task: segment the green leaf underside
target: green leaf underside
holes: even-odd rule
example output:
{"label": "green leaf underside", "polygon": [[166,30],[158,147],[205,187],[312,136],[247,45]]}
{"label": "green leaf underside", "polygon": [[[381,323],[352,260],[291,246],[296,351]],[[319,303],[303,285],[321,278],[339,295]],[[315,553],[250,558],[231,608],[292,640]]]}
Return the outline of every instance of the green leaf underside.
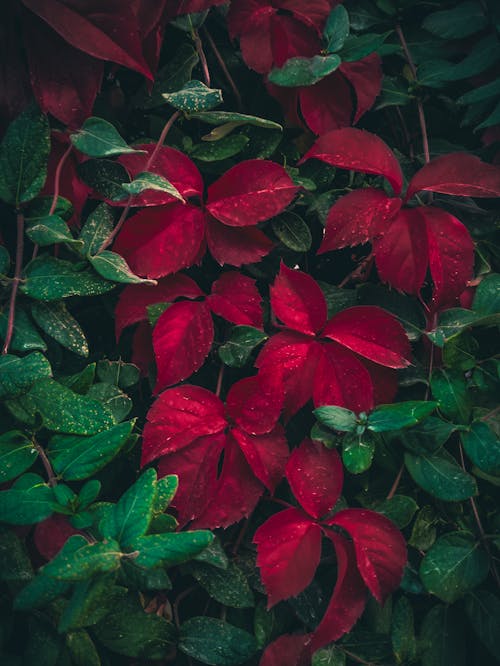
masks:
{"label": "green leaf underside", "polygon": [[284,87],[296,87],[313,85],[336,70],[341,63],[341,59],[337,55],[333,54],[325,56],[315,56],[311,58],[295,57],[289,59],[282,67],[271,70],[268,77],[270,82],[276,85]]}

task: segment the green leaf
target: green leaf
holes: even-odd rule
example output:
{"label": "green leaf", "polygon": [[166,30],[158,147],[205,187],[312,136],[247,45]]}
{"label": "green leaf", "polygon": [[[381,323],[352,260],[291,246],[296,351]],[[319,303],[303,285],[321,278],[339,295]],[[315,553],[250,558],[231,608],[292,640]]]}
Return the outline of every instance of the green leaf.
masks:
{"label": "green leaf", "polygon": [[0,533],[0,580],[6,582],[11,589],[18,589],[19,584],[25,584],[33,579],[34,573],[29,554],[25,545],[13,530],[2,530]]}
{"label": "green leaf", "polygon": [[393,609],[391,632],[391,639],[393,650],[397,663],[401,664],[414,661],[417,655],[417,645],[415,635],[413,609],[407,597],[402,596],[396,603]]}
{"label": "green leaf", "polygon": [[186,654],[206,664],[213,666],[229,666],[242,663],[250,659],[257,650],[257,645],[254,637],[247,632],[224,621],[209,617],[193,617],[180,626],[179,649]]}
{"label": "green leaf", "polygon": [[212,141],[196,145],[190,153],[190,157],[205,162],[213,162],[228,159],[240,153],[246,147],[249,142],[249,138],[242,134],[225,136],[216,142]]}
{"label": "green leaf", "polygon": [[308,225],[297,214],[290,212],[285,212],[272,220],[272,230],[281,242],[287,247],[298,252],[306,252],[311,248],[312,240],[312,236]]}
{"label": "green leaf", "polygon": [[[53,559],[42,568],[43,576],[48,576],[57,580],[68,582],[76,582],[86,580],[97,574],[109,572],[118,568],[122,554],[117,541],[111,540],[104,543],[89,543],[84,539],[84,545],[79,535],[74,535],[69,537],[65,545]],[[74,550],[74,543],[69,542],[78,539],[79,546]],[[70,543],[70,548],[66,549],[68,543]]]}
{"label": "green leaf", "polygon": [[427,590],[447,603],[453,603],[480,584],[487,577],[489,569],[489,557],[472,535],[464,532],[453,532],[440,537],[428,551],[422,561],[420,567],[420,577]]}
{"label": "green leaf", "polygon": [[350,28],[349,16],[342,4],[333,9],[329,15],[323,31],[323,36],[327,44],[327,50],[329,54],[340,50],[343,46],[349,34]]}
{"label": "green leaf", "polygon": [[0,522],[16,525],[30,525],[41,521],[50,516],[53,511],[52,506],[54,499],[53,490],[37,474],[26,474],[17,479],[13,486],[9,490],[0,491]]}
{"label": "green leaf", "polygon": [[262,343],[268,336],[259,329],[249,326],[235,326],[232,330],[228,341],[219,348],[219,355],[223,363],[231,367],[243,367],[246,363],[255,347]]}
{"label": "green leaf", "polygon": [[50,130],[47,116],[41,113],[37,106],[31,105],[9,125],[0,145],[0,199],[18,208],[22,204],[34,199],[39,193],[43,187],[47,176],[47,165],[50,148]]}
{"label": "green leaf", "polygon": [[170,181],[158,174],[147,172],[142,172],[137,174],[132,182],[123,184],[123,190],[130,195],[137,195],[148,190],[153,190],[167,192],[184,203],[185,199],[174,185]]}
{"label": "green leaf", "polygon": [[399,403],[380,405],[371,412],[368,417],[368,429],[377,432],[384,432],[402,429],[416,424],[431,414],[437,406],[437,402],[427,401],[408,401]]}
{"label": "green leaf", "polygon": [[1,245],[0,248],[0,275],[7,275],[9,271],[11,263],[9,252],[5,246]]}
{"label": "green leaf", "polygon": [[373,504],[372,508],[378,512],[392,520],[401,530],[409,525],[419,507],[414,499],[408,496],[395,494],[392,498],[379,501]]}
{"label": "green leaf", "polygon": [[234,128],[243,125],[247,125],[259,127],[267,129],[281,130],[283,129],[281,125],[271,120],[254,116],[228,111],[203,111],[188,114],[188,119],[196,119],[208,124],[217,126],[231,123]]}
{"label": "green leaf", "polygon": [[476,421],[471,424],[470,430],[459,433],[464,449],[468,456],[478,468],[487,473],[495,476],[500,475],[500,440],[490,427],[484,422],[480,421]]}
{"label": "green leaf", "polygon": [[105,250],[96,255],[88,258],[95,271],[107,280],[118,283],[133,284],[139,284],[156,285],[157,281],[139,277],[132,272],[125,259],[121,256],[111,251]]}
{"label": "green leaf", "polygon": [[200,530],[191,532],[177,532],[142,536],[129,540],[129,548],[139,553],[133,560],[137,565],[149,568],[160,564],[169,567],[188,561],[205,549],[213,541],[213,533]]}
{"label": "green leaf", "polygon": [[392,30],[384,33],[369,33],[359,36],[351,35],[346,38],[342,49],[339,55],[344,62],[350,62],[360,60],[381,48],[386,39],[392,34]]}
{"label": "green leaf", "polygon": [[433,372],[431,380],[431,387],[434,398],[439,402],[439,409],[444,415],[457,423],[468,423],[471,408],[470,401],[470,397],[468,393],[465,378],[463,374],[440,368]]}
{"label": "green leaf", "polygon": [[63,435],[55,435],[50,441],[47,453],[56,474],[67,481],[83,480],[91,476],[110,462],[120,451],[126,443],[134,427],[135,421],[130,421],[115,426],[96,435],[88,437],[83,437]]}
{"label": "green leaf", "polygon": [[255,606],[254,596],[246,578],[242,571],[232,562],[226,570],[199,563],[192,563],[189,569],[191,574],[213,599],[226,606],[234,608],[247,608]]}
{"label": "green leaf", "polygon": [[71,597],[66,605],[60,618],[58,628],[59,632],[66,632],[71,629],[78,629],[96,624],[121,603],[127,592],[126,588],[114,584],[114,573],[98,575],[94,578],[75,583]]}
{"label": "green leaf", "polygon": [[365,434],[364,436],[352,435],[346,436],[343,441],[342,452],[342,460],[347,470],[353,474],[359,474],[364,472],[371,467],[375,451],[375,444],[373,440]]}
{"label": "green leaf", "polygon": [[196,80],[193,80],[186,83],[182,89],[171,93],[164,93],[162,96],[170,105],[179,110],[186,112],[190,112],[207,111],[219,105],[223,100],[222,95],[222,91],[218,89],[211,89],[201,82]]}
{"label": "green leaf", "polygon": [[474,297],[472,308],[475,312],[485,315],[495,314],[500,312],[500,274],[490,274],[483,279],[477,288]]}
{"label": "green leaf", "polygon": [[375,109],[378,110],[391,106],[404,106],[413,100],[413,96],[409,93],[407,81],[399,77],[386,76],[383,77],[382,89],[376,104]]}
{"label": "green leaf", "polygon": [[157,72],[152,90],[149,98],[145,99],[144,108],[149,109],[164,105],[166,103],[162,93],[171,93],[179,90],[191,79],[192,71],[198,62],[199,58],[197,53],[191,44],[182,43],[171,56],[166,64]]}
{"label": "green leaf", "polygon": [[82,163],[78,167],[78,173],[80,177],[86,184],[105,198],[111,200],[123,198],[123,184],[131,181],[128,172],[120,163],[105,159],[89,159]]}
{"label": "green leaf", "polygon": [[490,652],[494,656],[496,660],[500,660],[500,646],[498,640],[500,633],[500,599],[489,591],[485,590],[476,590],[467,595],[465,603],[465,607],[468,619],[480,641]]}
{"label": "green leaf", "polygon": [[341,59],[335,54],[324,56],[315,55],[311,58],[299,57],[295,57],[288,59],[282,67],[272,69],[268,76],[268,80],[273,84],[284,87],[292,87],[309,86],[313,85],[337,69],[341,63]]}
{"label": "green leaf", "polygon": [[33,352],[21,358],[10,354],[0,355],[0,399],[12,398],[25,393],[36,380],[46,377],[51,377],[52,373],[51,367],[49,362],[40,352]]}
{"label": "green leaf", "polygon": [[477,493],[476,483],[473,477],[465,472],[446,451],[442,450],[432,455],[416,456],[410,453],[404,453],[405,464],[413,480],[422,488],[433,496],[446,501],[462,501],[471,497]]}
{"label": "green leaf", "polygon": [[329,646],[331,647],[323,648],[315,652],[312,658],[311,666],[346,666],[346,654],[334,646]]}
{"label": "green leaf", "polygon": [[466,105],[475,104],[492,98],[495,99],[500,95],[500,80],[496,79],[489,83],[472,89],[457,99],[457,104]]}
{"label": "green leaf", "polygon": [[140,379],[140,371],[138,367],[131,363],[127,363],[120,360],[116,361],[112,361],[105,359],[97,362],[97,377],[102,382],[117,386],[122,389],[126,389],[131,387],[138,383]]}
{"label": "green leaf", "polygon": [[165,569],[161,566],[147,569],[137,566],[132,559],[122,560],[121,571],[125,579],[126,585],[131,589],[143,591],[169,590],[172,589],[172,583]]}
{"label": "green leaf", "polygon": [[334,430],[345,432],[354,432],[356,429],[358,421],[355,413],[345,408],[337,406],[323,406],[314,410],[313,413],[320,422]]}
{"label": "green leaf", "polygon": [[92,640],[87,632],[82,630],[67,634],[66,639],[66,646],[71,658],[71,662],[73,666],[101,666],[101,661],[97,650]]}
{"label": "green leaf", "polygon": [[475,127],[474,132],[496,125],[500,122],[500,101],[498,101],[492,112],[487,116],[485,120]]}
{"label": "green leaf", "polygon": [[101,522],[99,528],[105,538],[116,539],[122,546],[129,547],[133,541],[146,533],[152,518],[153,508],[156,492],[156,470],[148,469],[122,496],[116,505],[114,505]]}
{"label": "green leaf", "polygon": [[460,308],[451,308],[440,314],[438,324],[435,330],[426,333],[427,336],[436,346],[443,347],[445,343],[469,328],[479,326],[486,326],[500,323],[500,315],[496,313],[492,313],[484,314]]}
{"label": "green leaf", "polygon": [[[44,341],[39,334],[25,310],[18,305],[15,312],[14,331],[10,346],[10,351],[27,352],[37,350],[46,351],[47,347]],[[8,319],[6,312],[0,313],[0,338],[5,339],[7,329]]]}
{"label": "green leaf", "polygon": [[84,333],[80,326],[73,316],[67,310],[64,302],[34,302],[31,306],[31,313],[35,321],[44,332],[64,347],[78,355],[86,358],[89,353],[88,343]]}
{"label": "green leaf", "polygon": [[58,581],[38,573],[18,594],[14,601],[14,610],[25,611],[44,607],[58,597],[65,594],[71,586],[65,582]]}
{"label": "green leaf", "polygon": [[86,397],[90,398],[100,403],[105,410],[111,415],[114,424],[119,423],[127,418],[132,408],[132,401],[127,394],[122,391],[116,386],[102,382],[92,385],[86,395]]}
{"label": "green leaf", "polygon": [[480,2],[468,0],[450,9],[434,12],[426,16],[421,26],[436,36],[444,39],[461,39],[474,34],[486,27],[488,21]]}
{"label": "green leaf", "polygon": [[65,376],[59,378],[59,382],[77,393],[83,395],[85,395],[93,384],[95,376],[96,364],[92,363],[85,367],[82,371],[73,375]]}
{"label": "green leaf", "polygon": [[450,65],[450,69],[445,80],[450,81],[456,81],[475,76],[482,73],[489,68],[500,59],[500,44],[494,34],[490,34],[475,43],[474,47],[468,53],[464,59],[456,64]]}
{"label": "green leaf", "polygon": [[31,467],[33,463],[37,460],[38,454],[32,442],[21,431],[9,431],[0,435],[0,485],[15,478]]}
{"label": "green leaf", "polygon": [[154,501],[153,510],[155,514],[163,513],[169,506],[175,496],[179,483],[178,475],[168,475],[157,480],[156,493]]}
{"label": "green leaf", "polygon": [[78,505],[80,509],[85,508],[95,501],[100,493],[101,489],[101,482],[96,479],[92,479],[94,480],[87,481],[82,487],[78,495]]}
{"label": "green leaf", "polygon": [[436,537],[436,529],[435,525],[439,522],[439,520],[433,507],[429,506],[424,506],[418,513],[413,526],[411,535],[408,543],[415,548],[425,551],[429,549],[435,541]]}
{"label": "green leaf", "polygon": [[406,295],[401,294],[382,285],[365,284],[358,291],[358,304],[363,305],[375,305],[383,308],[387,310],[397,317],[405,329],[408,336],[411,341],[418,340],[421,336],[423,331],[426,327],[426,320],[421,305],[415,298],[411,298]]}
{"label": "green leaf", "polygon": [[26,234],[32,242],[42,247],[59,243],[67,243],[71,245],[81,246],[81,242],[73,237],[67,224],[63,219],[56,215],[52,215],[45,217],[26,220]]}
{"label": "green leaf", "polygon": [[70,135],[70,139],[73,145],[81,152],[91,157],[97,158],[113,156],[128,153],[139,153],[143,152],[130,147],[123,139],[113,125],[105,120],[97,117],[91,117],[86,119],[81,128],[76,132]]}
{"label": "green leaf", "polygon": [[74,210],[71,202],[67,199],[61,196],[57,197],[55,209],[52,212],[53,200],[53,195],[41,195],[29,203],[25,209],[25,218],[27,219],[48,217],[51,214],[56,215],[66,221],[67,221],[72,217]]}
{"label": "green leaf", "polygon": [[219,540],[216,536],[210,545],[193,558],[197,561],[209,564],[213,567],[216,567],[220,569],[227,569],[229,565],[229,560]]}
{"label": "green leaf", "polygon": [[452,433],[456,430],[456,426],[439,418],[431,416],[412,428],[409,428],[398,434],[404,446],[412,453],[418,455],[432,454],[444,445],[448,440]]}
{"label": "green leaf", "polygon": [[71,296],[94,296],[108,292],[114,287],[113,283],[104,279],[83,263],[75,264],[68,261],[45,255],[34,259],[26,268],[25,274],[26,278],[20,289],[24,294],[37,300],[52,301]]}
{"label": "green leaf", "polygon": [[114,227],[115,219],[115,212],[113,208],[103,201],[94,210],[88,217],[84,224],[79,236],[79,240],[81,240],[83,244],[80,250],[81,254],[85,256],[91,256],[97,254],[100,248],[110,235]]}

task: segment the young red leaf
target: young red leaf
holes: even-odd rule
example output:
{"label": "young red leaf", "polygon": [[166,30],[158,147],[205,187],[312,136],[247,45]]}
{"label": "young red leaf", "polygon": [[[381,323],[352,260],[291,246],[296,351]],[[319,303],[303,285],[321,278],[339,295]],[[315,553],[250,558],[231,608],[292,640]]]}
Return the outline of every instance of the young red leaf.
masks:
{"label": "young red leaf", "polygon": [[167,206],[141,210],[126,221],[113,246],[113,250],[125,258],[134,273],[151,278],[159,278],[193,265],[203,239],[205,222],[203,214],[199,208],[178,203]]}
{"label": "young red leaf", "polygon": [[271,432],[255,436],[249,434],[239,428],[233,428],[231,433],[241,450],[254,474],[272,494],[284,475],[286,462],[288,458],[289,451],[284,431],[278,424]]}
{"label": "young red leaf", "polygon": [[213,257],[221,266],[227,264],[238,267],[244,265],[258,262],[273,249],[273,242],[261,231],[254,227],[246,227],[240,228],[226,226],[207,214],[207,223],[206,236],[209,249]]}
{"label": "young red leaf", "polygon": [[336,525],[346,530],[353,540],[358,569],[365,583],[375,598],[381,603],[397,588],[401,580],[407,559],[406,542],[400,531],[389,519],[373,511],[361,509],[346,509],[338,513],[328,522],[332,525]]}
{"label": "young red leaf", "polygon": [[320,137],[302,159],[299,164],[310,158],[315,158],[337,167],[372,174],[384,176],[392,186],[396,196],[402,191],[403,177],[400,165],[391,149],[377,136],[369,132],[353,128],[344,128],[338,130],[334,130]]}
{"label": "young red leaf", "polygon": [[373,105],[376,98],[380,93],[382,85],[382,62],[380,57],[377,53],[373,53],[360,60],[351,62],[345,62],[340,65],[339,70],[347,79],[354,89],[356,100],[356,112],[352,122],[356,124],[359,120]]}
{"label": "young red leaf", "polygon": [[267,376],[264,382],[262,375],[245,378],[233,384],[228,393],[226,401],[228,414],[236,423],[248,433],[256,435],[270,432],[276,424],[282,408],[284,396],[282,379],[278,367],[273,376]]}
{"label": "young red leaf", "polygon": [[159,318],[153,331],[153,344],[157,366],[157,380],[154,392],[157,393],[164,388],[179,382],[188,377],[201,367],[210,350],[213,340],[214,332],[212,318],[208,306],[203,302],[192,302],[187,301],[175,303],[167,309]]}
{"label": "young red leaf", "polygon": [[124,328],[136,323],[148,319],[147,306],[157,303],[169,303],[180,297],[192,299],[203,296],[203,292],[191,278],[182,274],[178,274],[159,280],[157,286],[152,286],[140,284],[128,285],[121,293],[115,311],[115,323],[116,339],[119,339]]}
{"label": "young red leaf", "polygon": [[249,226],[268,219],[282,212],[293,199],[298,189],[282,166],[270,161],[256,159],[242,162],[233,167],[208,188],[207,209],[211,215],[226,225],[240,227]]}
{"label": "young red leaf", "polygon": [[282,600],[297,595],[309,585],[313,578],[320,559],[321,549],[321,528],[303,513],[295,508],[290,508],[273,515],[255,532],[254,541],[257,545],[257,564],[260,569],[262,581],[266,589],[268,597],[268,609]]}
{"label": "young red leaf", "polygon": [[271,304],[273,311],[282,322],[291,328],[306,334],[313,335],[323,327],[327,318],[327,307],[325,298],[319,286],[312,277],[301,271],[289,269],[285,264],[281,263],[279,274],[270,290]]}
{"label": "young red leaf", "polygon": [[366,243],[385,230],[385,223],[398,212],[402,204],[401,199],[388,197],[383,191],[372,188],[355,190],[338,199],[329,211],[326,222],[326,231],[321,245],[318,251],[319,254],[345,247]]}
{"label": "young red leaf", "polygon": [[314,85],[302,88],[299,93],[300,109],[307,126],[317,135],[322,135],[334,130],[351,125],[353,111],[351,87],[341,72],[337,70]]}
{"label": "young red leaf", "polygon": [[163,455],[177,451],[189,445],[199,437],[216,434],[224,430],[227,425],[223,404],[220,399],[208,390],[197,386],[184,385],[164,391],[156,400],[147,415],[147,422],[144,429],[141,464],[142,466]]}
{"label": "young red leaf", "polygon": [[33,536],[34,543],[41,556],[46,560],[50,560],[54,558],[70,536],[81,533],[70,524],[67,516],[55,513],[55,514],[36,524]]}
{"label": "young red leaf", "polygon": [[453,153],[436,158],[419,170],[410,181],[406,197],[408,199],[421,190],[426,190],[459,196],[484,197],[500,197],[500,166],[483,162],[476,156],[466,153]]}
{"label": "young red leaf", "polygon": [[300,635],[294,635],[286,634],[282,635],[267,646],[259,662],[259,666],[309,666],[311,662],[311,652],[310,648],[311,634]]}
{"label": "young red leaf", "polygon": [[237,325],[247,325],[262,329],[263,324],[261,303],[262,299],[256,287],[255,281],[235,271],[231,271],[222,274],[212,286],[211,295],[206,299],[209,306],[214,313]]}
{"label": "young red leaf", "polygon": [[363,612],[367,597],[366,588],[356,566],[356,560],[353,544],[339,534],[325,531],[326,536],[331,540],[335,548],[337,564],[337,578],[333,594],[325,614],[313,635],[310,650],[315,651],[328,644],[337,640],[352,628]]}
{"label": "young red leaf", "polygon": [[307,513],[315,518],[319,518],[327,514],[336,504],[341,494],[343,483],[343,466],[339,455],[335,449],[327,449],[322,443],[305,439],[301,445],[292,452],[286,466],[286,476],[296,498]]}
{"label": "young red leaf", "polygon": [[376,306],[355,306],[342,311],[334,316],[327,324],[323,332],[324,336],[336,341],[346,347],[366,358],[382,365],[394,368],[407,367],[410,363],[410,345],[403,327],[393,315]]}

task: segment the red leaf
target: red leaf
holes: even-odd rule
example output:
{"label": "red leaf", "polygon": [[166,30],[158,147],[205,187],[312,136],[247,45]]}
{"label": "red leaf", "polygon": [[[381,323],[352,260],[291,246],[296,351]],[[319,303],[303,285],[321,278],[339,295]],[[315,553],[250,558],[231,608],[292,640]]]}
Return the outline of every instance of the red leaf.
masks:
{"label": "red leaf", "polygon": [[315,518],[319,518],[326,515],[336,504],[341,494],[343,483],[343,466],[339,455],[335,449],[328,449],[321,443],[306,439],[291,454],[286,467],[286,476],[296,498],[307,513]]}
{"label": "red leaf", "polygon": [[235,228],[219,222],[211,216],[207,216],[207,226],[206,233],[209,250],[216,261],[221,265],[228,264],[238,267],[242,265],[258,262],[273,249],[273,242],[261,231],[254,227]]}
{"label": "red leaf", "polygon": [[352,123],[356,124],[359,120],[373,105],[381,90],[382,84],[382,75],[381,58],[377,53],[373,53],[360,60],[351,62],[344,62],[340,65],[339,70],[347,79],[354,89],[357,101],[356,108],[356,112]]}
{"label": "red leaf", "polygon": [[270,35],[274,66],[278,67],[282,67],[287,60],[293,57],[312,57],[318,53],[321,48],[321,43],[316,29],[306,24],[310,21],[307,17],[302,23],[303,18],[299,21],[293,16],[274,14],[271,19],[270,26],[271,33]]}
{"label": "red leaf", "polygon": [[227,225],[239,227],[253,225],[270,218],[282,212],[294,198],[297,188],[283,167],[271,161],[255,159],[242,162],[233,167],[208,188],[207,209],[215,218]]}
{"label": "red leaf", "polygon": [[311,634],[299,635],[294,635],[287,634],[282,635],[267,646],[259,662],[259,666],[309,666],[311,662],[311,651],[309,645],[311,638]]}
{"label": "red leaf", "polygon": [[496,165],[491,165],[481,161],[478,157],[467,153],[454,153],[436,158],[419,170],[410,181],[406,197],[408,199],[421,190],[427,190],[451,195],[479,197],[500,197],[500,167]]}
{"label": "red leaf", "polygon": [[379,307],[373,306],[356,306],[344,310],[335,315],[327,324],[323,332],[324,336],[336,341],[346,347],[366,358],[382,365],[395,368],[405,367],[410,364],[410,345],[404,329],[395,317]]}
{"label": "red leaf", "polygon": [[263,324],[261,303],[262,299],[258,291],[254,280],[235,271],[231,271],[222,274],[212,286],[212,293],[207,299],[209,306],[215,314],[237,325],[247,325],[262,329]]}
{"label": "red leaf", "polygon": [[152,342],[152,328],[148,321],[141,321],[135,330],[132,341],[132,351],[131,362],[139,367],[142,375],[145,376],[149,375],[150,368],[154,366],[154,354]]}
{"label": "red leaf", "polygon": [[346,530],[352,538],[356,554],[357,566],[365,583],[375,598],[381,603],[399,586],[407,559],[406,543],[401,533],[389,519],[373,511],[361,509],[346,509],[336,514],[329,524],[339,526]]}
{"label": "red leaf", "polygon": [[351,87],[340,72],[336,71],[315,84],[301,89],[299,95],[301,112],[307,125],[315,134],[322,135],[334,130],[351,125],[353,111]]}
{"label": "red leaf", "polygon": [[[148,167],[148,172],[155,173],[170,181],[177,189],[184,198],[195,197],[201,197],[203,192],[203,181],[200,173],[196,166],[188,156],[172,147],[162,146],[157,152],[153,161]],[[135,146],[138,150],[144,150],[145,154],[135,153],[121,155],[118,160],[128,171],[132,179],[145,170],[147,164],[152,153],[156,148],[156,144],[148,143]],[[169,193],[153,190],[147,190],[133,198],[132,206],[154,206],[173,203],[179,201]],[[122,205],[124,203],[108,202],[117,205]]]}
{"label": "red leaf", "polygon": [[[373,387],[373,401],[375,405],[380,404],[388,404],[393,402],[398,389],[398,382],[397,371],[391,368],[388,368],[372,362],[365,358],[361,358],[360,360],[368,371]],[[360,409],[359,411],[370,411],[371,407]]]}
{"label": "red leaf", "polygon": [[232,435],[239,446],[255,476],[262,482],[272,494],[284,475],[286,462],[288,458],[289,451],[285,435],[282,427],[278,424],[271,432],[256,436],[250,435],[238,428],[232,429]]}
{"label": "red leaf", "polygon": [[177,274],[159,280],[157,286],[152,286],[140,284],[126,286],[120,295],[115,311],[115,323],[116,339],[119,339],[124,328],[140,321],[148,319],[147,306],[158,303],[169,303],[180,297],[184,297],[192,299],[203,296],[203,292],[192,279],[182,274]]}
{"label": "red leaf", "polygon": [[226,439],[222,469],[215,491],[205,511],[192,523],[191,528],[206,528],[213,529],[219,527],[226,527],[250,515],[257,503],[264,490],[264,486],[256,478],[237,444],[229,434]]}
{"label": "red leaf", "polygon": [[48,561],[54,558],[70,536],[81,533],[70,524],[67,517],[57,513],[44,520],[36,524],[33,537],[36,548],[42,557]]}
{"label": "red leaf", "polygon": [[124,257],[135,274],[152,278],[159,278],[193,265],[203,238],[205,221],[203,214],[199,208],[179,203],[163,207],[141,210],[126,221],[113,246],[113,250]]}
{"label": "red leaf", "polygon": [[[243,58],[248,67],[261,74],[266,74],[272,69],[274,60],[272,44],[270,37],[271,27],[271,23],[273,16],[273,10],[270,8],[265,8],[252,17],[252,21],[248,25],[244,33],[240,35],[240,47]],[[231,17],[231,12],[228,17],[228,22]],[[237,3],[232,3],[230,10],[232,9],[232,5]]]}
{"label": "red leaf", "polygon": [[271,4],[281,9],[292,12],[300,20],[313,26],[318,30],[322,30],[332,8],[339,4],[342,0],[273,0]]}
{"label": "red leaf", "polygon": [[337,167],[383,176],[390,182],[397,196],[402,190],[403,177],[400,165],[391,149],[377,136],[369,132],[353,128],[344,128],[338,130],[334,130],[317,139],[313,146],[299,162],[299,164],[308,159],[315,158]]}
{"label": "red leaf", "polygon": [[272,309],[276,315],[286,326],[304,333],[313,335],[323,327],[327,318],[327,307],[325,298],[319,286],[312,277],[301,271],[289,269],[285,264],[281,263],[279,273],[270,291]]}
{"label": "red leaf", "polygon": [[147,415],[147,422],[144,429],[141,464],[142,466],[163,455],[175,452],[189,445],[199,437],[217,434],[226,428],[227,424],[224,414],[224,406],[220,399],[208,390],[197,386],[183,385],[164,391],[156,400]]}
{"label": "red leaf", "polygon": [[132,10],[117,0],[108,0],[104,6],[100,3],[87,3],[82,7],[81,3],[73,2],[74,8],[58,0],[23,0],[23,4],[40,17],[67,42],[77,49],[100,60],[109,61],[122,65],[138,72],[152,80],[152,75],[143,57],[138,22]]}
{"label": "red leaf", "polygon": [[331,540],[335,548],[337,561],[337,579],[331,600],[323,618],[314,633],[310,650],[315,651],[328,644],[337,640],[352,628],[363,612],[366,601],[366,588],[356,566],[355,555],[353,545],[341,535],[325,531],[326,536]]}
{"label": "red leaf", "polygon": [[314,380],[313,401],[315,406],[330,405],[336,405],[345,407],[357,413],[373,409],[374,403],[374,388],[370,374],[361,360],[349,350],[334,342],[322,343]]}
{"label": "red leaf", "polygon": [[318,251],[319,254],[345,247],[366,243],[379,233],[383,232],[384,223],[398,212],[402,204],[401,199],[388,197],[383,191],[372,188],[355,190],[338,199],[329,211],[326,222],[326,231],[321,245]]}
{"label": "red leaf", "polygon": [[188,377],[201,367],[210,350],[213,340],[214,332],[212,318],[208,306],[203,302],[192,302],[187,301],[175,303],[167,309],[159,318],[153,331],[153,343],[157,367],[157,380],[154,392],[157,393],[164,388],[179,382]]}
{"label": "red leaf", "polygon": [[294,508],[290,508],[273,515],[255,532],[254,541],[257,545],[257,564],[261,571],[261,577],[268,596],[268,609],[282,600],[297,595],[309,585],[313,578],[320,559],[321,549],[321,528],[302,512]]}
{"label": "red leaf", "polygon": [[279,417],[283,404],[283,385],[279,370],[277,369],[274,376],[267,376],[264,382],[262,375],[245,378],[233,384],[228,393],[226,401],[228,414],[240,427],[250,434],[263,434],[273,429]]}
{"label": "red leaf", "polygon": [[411,294],[419,294],[426,275],[428,264],[428,249],[425,228],[419,207],[414,209],[402,209],[397,216],[392,220],[382,236],[374,241],[374,250],[377,268],[381,279],[396,288]]}
{"label": "red leaf", "polygon": [[465,288],[473,273],[474,253],[474,244],[466,227],[454,216],[439,208],[430,206],[421,208],[421,214],[425,221],[427,233],[429,256],[429,266],[434,285],[432,302],[434,308],[441,308],[452,305]]}
{"label": "red leaf", "polygon": [[223,4],[227,4],[227,0],[176,0],[177,6],[176,11],[176,15],[179,15],[204,12],[210,8],[210,7]]}

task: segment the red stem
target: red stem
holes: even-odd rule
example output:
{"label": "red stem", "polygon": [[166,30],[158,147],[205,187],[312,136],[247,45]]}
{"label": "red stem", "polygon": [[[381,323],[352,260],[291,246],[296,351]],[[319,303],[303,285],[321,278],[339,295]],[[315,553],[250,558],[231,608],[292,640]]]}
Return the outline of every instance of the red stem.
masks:
{"label": "red stem", "polygon": [[48,485],[53,488],[57,483],[57,478],[54,473],[52,466],[42,446],[36,442],[32,442],[39,455],[47,475],[48,481]]}
{"label": "red stem", "polygon": [[23,261],[24,243],[24,216],[22,212],[18,211],[17,216],[17,232],[16,255],[15,271],[10,298],[8,320],[6,334],[4,344],[2,350],[2,354],[7,354],[12,340],[14,330],[15,316],[16,301],[18,289],[21,278],[22,265]]}
{"label": "red stem", "polygon": [[203,34],[206,38],[211,48],[232,91],[236,99],[239,110],[242,108],[242,101],[241,96],[235,83],[214,41],[212,37],[206,28],[207,27],[202,27]]}
{"label": "red stem", "polygon": [[194,41],[197,52],[199,57],[205,83],[209,88],[210,86],[211,80],[205,53],[203,47],[201,40],[197,31],[193,30],[192,36]]}
{"label": "red stem", "polygon": [[392,499],[394,496],[398,488],[404,469],[404,464],[402,464],[397,475],[391,488],[386,498],[388,500]]}
{"label": "red stem", "polygon": [[54,191],[51,206],[49,211],[49,215],[53,215],[56,209],[59,196],[60,188],[60,183],[62,168],[65,162],[72,150],[73,146],[70,142],[68,147],[61,157],[58,164],[56,168],[54,179]]}
{"label": "red stem", "polygon": [[225,368],[224,364],[221,364],[218,375],[215,393],[216,397],[220,397],[222,386],[224,376]]}

